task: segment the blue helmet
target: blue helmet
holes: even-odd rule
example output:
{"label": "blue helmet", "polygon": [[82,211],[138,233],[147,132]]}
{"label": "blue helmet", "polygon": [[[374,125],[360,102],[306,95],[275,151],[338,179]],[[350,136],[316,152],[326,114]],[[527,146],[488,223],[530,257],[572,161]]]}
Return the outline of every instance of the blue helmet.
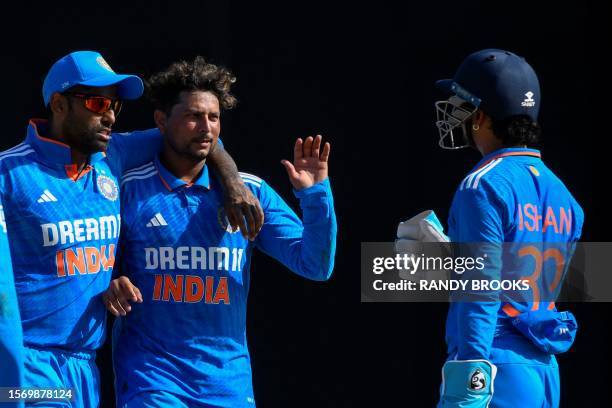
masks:
{"label": "blue helmet", "polygon": [[[436,102],[437,119],[436,123],[440,136],[440,146],[444,148],[455,149],[468,146],[467,131],[464,124],[479,108],[494,119],[502,120],[513,116],[522,115],[528,116],[532,121],[537,122],[541,98],[539,82],[536,74],[532,67],[521,57],[511,52],[497,49],[485,49],[469,55],[460,65],[453,79],[438,80],[435,85],[440,89],[451,95],[448,100]],[[463,144],[459,144],[455,137],[453,130],[461,129],[463,133]]]}

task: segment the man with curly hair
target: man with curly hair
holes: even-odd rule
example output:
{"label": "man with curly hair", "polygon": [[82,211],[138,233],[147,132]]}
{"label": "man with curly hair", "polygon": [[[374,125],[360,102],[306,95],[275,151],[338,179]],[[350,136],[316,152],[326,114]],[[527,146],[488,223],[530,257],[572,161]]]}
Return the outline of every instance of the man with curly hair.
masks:
{"label": "man with curly hair", "polygon": [[[23,332],[23,355],[23,386],[27,388],[54,388],[71,389],[72,400],[53,401],[56,406],[94,407],[99,405],[99,377],[94,355],[105,339],[106,311],[100,295],[108,288],[114,266],[120,228],[119,181],[123,173],[151,160],[161,144],[161,136],[157,129],[139,132],[117,133],[112,131],[123,100],[140,98],[144,88],[141,79],[133,75],[116,74],[99,52],[77,51],[62,57],[50,68],[43,85],[43,99],[49,113],[49,119],[32,119],[29,123],[25,140],[18,145],[0,154],[0,198],[5,216],[1,227],[7,231],[16,291]],[[241,180],[231,159],[222,149],[215,149],[213,162],[218,173],[223,173],[225,191],[232,198],[253,197]],[[247,206],[246,218],[253,219],[254,210]],[[19,378],[20,366],[16,366],[17,372],[7,375]],[[253,236],[256,228],[247,228]],[[21,343],[17,332],[14,341]],[[15,354],[15,361],[20,362],[19,354]]]}
{"label": "man with curly hair", "polygon": [[118,407],[228,407],[255,406],[251,377],[250,359],[246,339],[246,308],[250,277],[249,266],[253,248],[258,248],[278,260],[295,273],[312,280],[328,280],[333,270],[337,227],[328,175],[329,142],[321,146],[321,136],[297,139],[294,150],[294,162],[282,161],[303,211],[303,222],[265,181],[253,175],[241,173],[243,180],[260,201],[265,214],[265,221],[257,238],[252,242],[231,231],[223,211],[219,183],[210,174],[208,158],[217,141],[221,128],[221,111],[232,108],[236,102],[229,89],[235,79],[230,72],[198,57],[193,61],[176,63],[151,78],[148,84],[150,98],[155,106],[154,119],[163,136],[163,148],[155,159],[138,170],[126,174],[122,181],[122,276],[112,281],[105,295],[108,309],[117,316],[113,334],[113,359],[116,377],[115,383]]}

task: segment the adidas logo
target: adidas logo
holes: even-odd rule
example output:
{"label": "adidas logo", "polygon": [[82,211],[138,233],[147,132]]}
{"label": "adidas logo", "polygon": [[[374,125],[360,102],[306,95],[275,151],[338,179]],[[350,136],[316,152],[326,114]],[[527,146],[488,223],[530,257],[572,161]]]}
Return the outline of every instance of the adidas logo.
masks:
{"label": "adidas logo", "polygon": [[44,191],[40,197],[37,201],[38,203],[49,202],[56,202],[58,201],[56,197],[48,190],[44,190]]}
{"label": "adidas logo", "polygon": [[166,221],[161,214],[162,213],[156,213],[154,217],[146,224],[146,227],[155,227],[166,226],[168,225]]}
{"label": "adidas logo", "polygon": [[522,103],[521,106],[526,107],[531,107],[535,106],[535,100],[533,99],[534,93],[530,91],[528,91],[525,95],[526,97]]}

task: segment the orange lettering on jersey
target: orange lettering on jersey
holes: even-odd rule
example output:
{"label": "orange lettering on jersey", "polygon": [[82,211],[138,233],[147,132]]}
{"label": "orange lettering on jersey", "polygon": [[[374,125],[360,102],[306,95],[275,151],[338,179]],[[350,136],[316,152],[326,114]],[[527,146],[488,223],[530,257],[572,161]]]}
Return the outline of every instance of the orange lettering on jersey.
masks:
{"label": "orange lettering on jersey", "polygon": [[184,275],[176,275],[176,282],[172,279],[172,275],[166,274],[164,281],[163,296],[162,300],[169,301],[170,295],[175,302],[182,302],[183,292],[183,287]]}
{"label": "orange lettering on jersey", "polygon": [[155,276],[155,280],[153,296],[153,300],[160,300],[162,285],[162,275],[156,274]]}
{"label": "orange lettering on jersey", "polygon": [[215,290],[216,277],[212,276],[201,277],[196,275],[179,275],[163,274],[165,275],[156,274],[153,291],[153,300],[157,301],[161,300],[167,302],[171,301],[178,302],[196,303],[204,301],[207,304],[221,304],[230,305],[230,300],[228,286],[228,277],[222,277],[218,278],[218,283]]}
{"label": "orange lettering on jersey", "polygon": [[192,275],[187,275],[185,279],[185,302],[192,303],[200,302],[202,300],[204,289],[204,283],[201,277]]}
{"label": "orange lettering on jersey", "polygon": [[70,248],[66,250],[66,257],[67,271],[69,276],[75,276],[75,269],[82,275],[87,274],[85,258],[83,248],[77,248],[75,253],[73,249]]}
{"label": "orange lettering on jersey", "polygon": [[205,303],[209,304],[212,303],[213,292],[214,278],[215,277],[210,276],[206,276],[205,295]]}
{"label": "orange lettering on jersey", "polygon": [[64,252],[62,251],[57,251],[56,254],[56,260],[57,276],[60,277],[64,277],[66,276],[64,262]]}
{"label": "orange lettering on jersey", "polygon": [[546,212],[545,220],[543,225],[542,232],[546,232],[546,231],[549,226],[553,226],[554,232],[558,234],[559,230],[557,225],[557,221],[553,210],[552,207],[547,207]]}
{"label": "orange lettering on jersey", "polygon": [[531,220],[531,224],[527,221],[525,222],[525,226],[527,230],[531,232],[535,231],[539,231],[539,220],[542,217],[538,215],[538,210],[536,205],[532,204],[525,204],[524,208],[525,216],[527,219]]}
{"label": "orange lettering on jersey", "polygon": [[518,205],[517,212],[518,210],[518,227],[521,232],[524,229],[523,220],[522,206],[520,202]]}
{"label": "orange lettering on jersey", "polygon": [[560,221],[559,225],[560,229],[560,231],[562,234],[565,227],[565,233],[569,235],[571,230],[572,222],[572,214],[571,209],[568,209],[568,212],[566,213],[564,208],[560,207]]}
{"label": "orange lettering on jersey", "polygon": [[100,272],[100,253],[98,248],[92,247],[85,247],[85,256],[88,274],[94,274]]}
{"label": "orange lettering on jersey", "polygon": [[222,301],[226,304],[230,304],[229,295],[228,290],[227,277],[222,277],[220,278],[219,279],[219,283],[217,287],[213,301],[214,304],[218,304]]}
{"label": "orange lettering on jersey", "polygon": [[102,268],[106,271],[112,269],[115,261],[115,244],[108,245],[108,252],[105,244],[100,247],[70,248],[56,252],[55,260],[58,277],[74,276],[78,270],[79,275],[94,274],[99,273]]}
{"label": "orange lettering on jersey", "polygon": [[110,244],[108,247],[108,256],[106,253],[106,245],[102,245],[100,248],[100,262],[105,271],[113,268],[115,261],[115,244]]}
{"label": "orange lettering on jersey", "polygon": [[546,261],[553,258],[555,267],[556,267],[554,280],[548,287],[549,292],[553,293],[558,287],[562,277],[565,269],[565,259],[563,255],[559,249],[555,248],[550,248],[544,251],[543,256],[544,261]]}

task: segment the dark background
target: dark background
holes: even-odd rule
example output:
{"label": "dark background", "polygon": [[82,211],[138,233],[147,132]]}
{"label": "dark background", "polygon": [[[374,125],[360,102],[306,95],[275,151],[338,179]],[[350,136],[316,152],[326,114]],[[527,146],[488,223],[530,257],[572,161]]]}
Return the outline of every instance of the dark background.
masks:
{"label": "dark background", "polygon": [[[610,185],[606,154],[609,144],[609,24],[602,10],[596,5],[523,2],[414,2],[408,7],[378,1],[362,6],[332,2],[195,2],[186,3],[130,2],[80,6],[58,3],[40,6],[22,5],[3,15],[2,29],[2,150],[22,140],[28,118],[44,115],[40,86],[52,62],[75,49],[98,49],[115,70],[145,77],[177,60],[202,55],[231,69],[239,77],[235,89],[240,105],[223,116],[222,139],[242,170],[262,176],[296,208],[280,159],[290,157],[294,138],[320,133],[332,141],[331,174],[340,229],[335,274],[329,283],[309,282],[294,275],[274,261],[258,254],[253,261],[248,327],[256,401],[260,407],[431,407],[437,399],[444,348],[445,304],[360,304],[360,241],[393,241],[397,222],[431,207],[445,221],[454,189],[480,157],[475,151],[446,152],[438,148],[433,103],[439,96],[433,89],[434,80],[451,77],[465,55],[485,47],[505,48],[524,56],[539,74],[543,93],[541,121],[544,131],[543,160],[565,181],[585,210],[584,241],[609,241],[606,195]],[[608,406],[607,388],[611,378],[606,362],[611,361],[610,304],[570,304],[582,327],[573,350],[560,357],[563,407]],[[141,101],[128,103],[115,126],[118,131],[153,127],[150,107]],[[114,406],[109,346],[100,351],[98,361],[103,377],[103,407]]]}

